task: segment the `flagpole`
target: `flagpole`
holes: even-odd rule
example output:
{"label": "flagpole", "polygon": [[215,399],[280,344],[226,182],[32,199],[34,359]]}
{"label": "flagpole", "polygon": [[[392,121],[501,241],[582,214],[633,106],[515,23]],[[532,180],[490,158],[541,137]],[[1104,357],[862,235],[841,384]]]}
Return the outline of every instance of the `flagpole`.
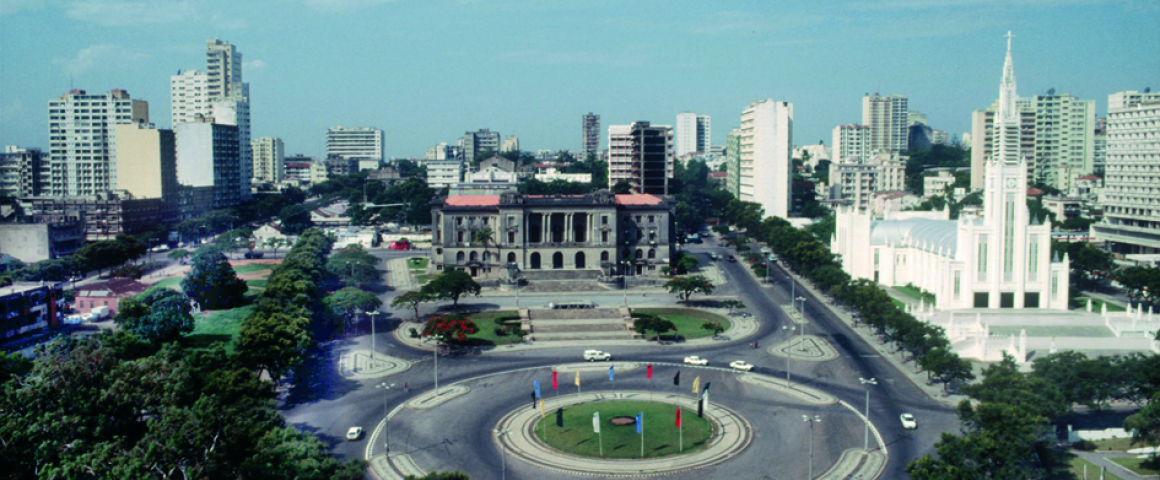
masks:
{"label": "flagpole", "polygon": [[603,459],[602,437],[602,431],[598,433],[600,448],[600,455]]}

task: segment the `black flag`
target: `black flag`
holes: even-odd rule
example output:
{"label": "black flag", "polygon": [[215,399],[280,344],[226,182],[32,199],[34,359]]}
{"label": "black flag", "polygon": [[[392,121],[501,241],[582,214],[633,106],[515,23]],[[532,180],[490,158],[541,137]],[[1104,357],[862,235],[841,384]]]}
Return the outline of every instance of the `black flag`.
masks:
{"label": "black flag", "polygon": [[558,408],[556,414],[556,422],[557,426],[562,428],[564,425],[563,412],[563,408]]}
{"label": "black flag", "polygon": [[698,411],[697,415],[703,418],[703,399],[698,399],[697,405],[698,407]]}
{"label": "black flag", "polygon": [[678,369],[678,371],[674,377],[673,381],[674,385],[679,386],[680,384],[680,372]]}
{"label": "black flag", "polygon": [[531,393],[532,405],[533,410],[535,410],[537,405],[536,396],[534,391],[532,392]]}

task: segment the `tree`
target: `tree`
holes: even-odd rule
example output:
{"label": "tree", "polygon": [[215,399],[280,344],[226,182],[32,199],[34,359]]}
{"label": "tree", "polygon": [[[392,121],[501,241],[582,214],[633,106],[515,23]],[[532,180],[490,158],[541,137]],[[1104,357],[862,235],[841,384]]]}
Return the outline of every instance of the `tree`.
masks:
{"label": "tree", "polygon": [[293,235],[301,233],[311,227],[311,209],[304,205],[290,205],[281,209],[279,213],[279,217],[282,221],[281,230],[284,233]]}
{"label": "tree", "polygon": [[243,322],[236,343],[239,359],[243,364],[255,370],[265,371],[276,380],[282,377],[292,368],[302,362],[305,350],[309,345],[311,339],[308,327],[311,319],[303,315],[257,310]]}
{"label": "tree", "polygon": [[719,305],[722,308],[729,308],[729,313],[731,316],[734,312],[734,309],[743,309],[747,307],[742,301],[730,299],[731,300],[725,300],[720,302]]}
{"label": "tree", "polygon": [[671,293],[677,294],[682,301],[688,301],[691,295],[695,293],[711,294],[715,288],[704,276],[695,275],[691,276],[674,277],[664,284],[664,287]]}
{"label": "tree", "polygon": [[448,314],[429,319],[424,326],[421,335],[423,337],[432,338],[441,343],[460,343],[466,341],[468,335],[474,334],[479,331],[478,327],[472,321],[461,315],[453,314]]}
{"label": "tree", "polygon": [[632,186],[628,181],[624,180],[620,180],[612,186],[611,191],[615,194],[632,194]]}
{"label": "tree", "polygon": [[182,281],[182,289],[186,295],[196,300],[202,308],[212,310],[232,308],[242,305],[244,301],[244,295],[248,289],[244,281],[240,280],[221,251],[207,250],[196,253],[192,260],[192,267],[189,273]]}
{"label": "tree", "polygon": [[224,233],[218,236],[215,243],[221,245],[226,252],[232,252],[239,249],[246,249],[252,253],[254,247],[253,230],[246,228],[237,228]]}
{"label": "tree", "polygon": [[289,246],[289,240],[285,238],[281,237],[268,237],[264,242],[266,247],[273,250],[273,257],[277,259],[277,250],[282,247]]}
{"label": "tree", "polygon": [[[489,228],[484,228],[473,233],[472,241],[476,243],[480,243],[486,252],[488,244],[494,242],[494,232]],[[494,263],[499,263],[499,257],[500,253],[497,245],[496,256],[497,261]]]}
{"label": "tree", "polygon": [[712,332],[714,336],[718,335],[724,331],[724,327],[721,322],[706,322],[702,324],[702,328],[708,330]]}
{"label": "tree", "polygon": [[431,300],[427,294],[420,290],[418,291],[408,291],[394,298],[391,303],[391,306],[395,308],[409,308],[414,310],[415,314],[415,320],[418,321],[419,316],[418,309],[418,305]]}
{"label": "tree", "polygon": [[182,293],[166,288],[152,288],[138,296],[122,299],[119,303],[118,312],[114,319],[116,324],[151,343],[157,344],[175,341],[193,331],[195,325],[188,300]]}
{"label": "tree", "polygon": [[167,254],[167,258],[178,262],[183,265],[185,264],[187,259],[191,255],[189,251],[184,249],[177,249],[172,251]]}
{"label": "tree", "polygon": [[363,249],[361,245],[348,245],[331,256],[326,263],[327,270],[348,286],[358,286],[371,284],[380,280],[381,275],[376,266],[380,260]]}
{"label": "tree", "polygon": [[679,273],[689,273],[696,270],[700,264],[696,257],[682,252],[679,257],[676,263],[676,271]]}
{"label": "tree", "polygon": [[1081,404],[1097,410],[1107,407],[1111,399],[1121,391],[1122,381],[1126,376],[1123,370],[1115,367],[1110,359],[1106,357],[1090,359],[1082,353],[1074,351],[1063,351],[1034,359],[1033,364],[1034,376],[1056,387],[1067,405]]}
{"label": "tree", "polygon": [[[1151,402],[1138,412],[1126,418],[1124,424],[1125,429],[1132,431],[1132,443],[1150,446],[1155,446],[1160,445],[1160,392],[1157,392],[1152,398]],[[1154,449],[1152,457],[1156,458],[1156,453]]]}
{"label": "tree", "polygon": [[382,301],[373,294],[369,292],[353,287],[346,287],[329,295],[324,299],[324,303],[336,313],[344,316],[348,316],[357,310],[365,312],[375,311],[382,305]]}
{"label": "tree", "polygon": [[663,333],[670,331],[676,331],[677,327],[669,320],[649,314],[638,314],[638,318],[635,318],[633,322],[635,331],[639,333],[644,334],[648,331],[656,332],[658,341]]}
{"label": "tree", "polygon": [[429,298],[441,300],[448,299],[453,300],[453,306],[457,310],[459,298],[465,295],[479,295],[482,287],[464,271],[453,269],[448,269],[431,280],[421,288],[421,292]]}

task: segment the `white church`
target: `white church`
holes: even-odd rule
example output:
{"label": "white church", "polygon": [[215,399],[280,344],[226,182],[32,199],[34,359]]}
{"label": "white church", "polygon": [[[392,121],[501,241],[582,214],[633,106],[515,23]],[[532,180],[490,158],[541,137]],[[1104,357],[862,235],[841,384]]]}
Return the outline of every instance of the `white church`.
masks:
{"label": "white church", "polygon": [[905,217],[910,212],[899,212],[898,219],[876,221],[871,213],[847,206],[839,209],[836,216],[836,230],[830,251],[841,256],[843,267],[851,277],[869,279],[886,286],[900,286],[910,283],[936,295],[936,309],[946,310],[977,308],[998,309],[1068,309],[1069,258],[1053,258],[1050,251],[1051,227],[1044,219],[1029,218],[1027,205],[1027,163],[1019,154],[1020,125],[1009,33],[1007,54],[1001,83],[999,109],[996,118],[995,153],[986,162],[982,213],[965,212],[956,220],[950,220],[944,210],[941,220],[930,218],[930,212],[914,212],[925,216]]}

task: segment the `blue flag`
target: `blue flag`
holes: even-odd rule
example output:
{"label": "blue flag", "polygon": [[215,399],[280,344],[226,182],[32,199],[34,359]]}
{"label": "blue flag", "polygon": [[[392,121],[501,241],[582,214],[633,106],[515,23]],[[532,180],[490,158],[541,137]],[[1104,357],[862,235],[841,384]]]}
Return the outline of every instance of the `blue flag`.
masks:
{"label": "blue flag", "polygon": [[643,430],[643,411],[636,416],[636,433],[641,434]]}
{"label": "blue flag", "polygon": [[610,381],[614,381],[614,371],[613,366],[610,365],[608,373]]}
{"label": "blue flag", "polygon": [[534,380],[534,390],[536,398],[541,398],[541,393],[539,380],[537,379],[538,380]]}

